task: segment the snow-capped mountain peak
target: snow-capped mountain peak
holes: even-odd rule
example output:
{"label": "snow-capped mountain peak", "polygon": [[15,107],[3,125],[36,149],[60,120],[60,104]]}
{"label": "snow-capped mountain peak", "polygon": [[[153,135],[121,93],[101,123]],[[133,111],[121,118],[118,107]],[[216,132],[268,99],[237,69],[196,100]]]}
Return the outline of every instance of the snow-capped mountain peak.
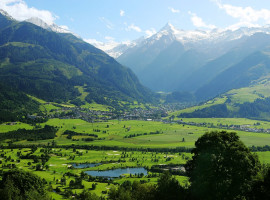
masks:
{"label": "snow-capped mountain peak", "polygon": [[94,39],[89,39],[83,40],[88,43],[102,50],[111,56],[115,58],[119,57],[124,52],[128,49],[133,47],[137,45],[146,38],[142,37],[138,39],[133,41],[126,41],[119,43],[118,43],[114,41],[110,41],[106,43],[107,42],[101,42]]}
{"label": "snow-capped mountain peak", "polygon": [[223,29],[201,30],[185,30],[179,29],[174,26],[170,23],[168,23],[156,33],[148,38],[142,37],[137,40],[132,41],[128,42],[122,42],[118,43],[113,41],[104,42],[100,42],[95,40],[84,40],[100,49],[101,49],[110,55],[116,58],[133,48],[139,48],[143,46],[146,48],[150,48],[154,44],[159,43],[159,48],[164,48],[169,45],[176,41],[181,43],[188,49],[196,47],[203,49],[213,46],[212,45],[240,39],[246,36],[250,36],[256,33],[263,32],[261,33],[270,34],[270,24],[262,27],[245,27],[233,30],[229,29]]}
{"label": "snow-capped mountain peak", "polygon": [[172,33],[178,32],[177,31],[177,30],[171,23],[167,23],[160,31],[161,32],[167,32],[165,31]]}
{"label": "snow-capped mountain peak", "polygon": [[184,30],[178,29],[171,24],[172,23],[167,23],[162,29],[151,37],[151,40],[161,40],[159,39],[165,36],[169,37],[170,40],[176,40],[182,42],[183,44],[200,40],[204,39],[209,37],[209,31],[197,30],[186,31]]}
{"label": "snow-capped mountain peak", "polygon": [[145,42],[142,43],[147,43],[152,44],[156,41],[161,40],[163,38],[166,43],[170,43],[176,39],[175,36],[176,35],[178,31],[172,24],[168,23],[160,30],[160,31],[148,38],[147,38]]}
{"label": "snow-capped mountain peak", "polygon": [[5,11],[1,9],[0,10],[0,14],[1,14],[11,19],[13,19],[13,17],[11,16]]}
{"label": "snow-capped mountain peak", "polygon": [[159,32],[152,36],[152,40],[153,39],[159,40],[161,37],[166,35],[173,39],[173,36],[176,40],[184,44],[192,44],[204,42],[213,42],[215,43],[224,40],[228,41],[233,40],[239,39],[245,36],[250,36],[256,33],[262,32],[268,34],[270,34],[270,26],[268,25],[261,27],[244,27],[237,29],[233,30],[227,29],[214,29],[210,31],[208,30],[183,30],[175,28],[172,24],[168,23],[159,31]]}
{"label": "snow-capped mountain peak", "polygon": [[37,17],[33,17],[26,20],[26,21],[41,27],[48,30],[49,29],[51,29],[49,25],[45,22],[39,18]]}
{"label": "snow-capped mountain peak", "polygon": [[49,25],[41,19],[37,17],[34,17],[30,18],[26,20],[24,21],[26,21],[41,27],[47,30],[53,31],[59,33],[72,33],[71,31],[66,28],[65,28],[61,26],[59,26],[53,23],[54,24]]}

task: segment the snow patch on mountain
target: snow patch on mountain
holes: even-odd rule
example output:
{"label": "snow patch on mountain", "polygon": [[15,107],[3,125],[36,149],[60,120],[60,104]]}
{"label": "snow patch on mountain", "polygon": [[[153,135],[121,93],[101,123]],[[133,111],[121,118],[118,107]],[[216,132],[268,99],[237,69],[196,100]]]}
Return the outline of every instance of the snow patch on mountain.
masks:
{"label": "snow patch on mountain", "polygon": [[41,19],[36,17],[32,17],[32,18],[25,20],[26,21],[36,25],[45,29],[48,30],[59,33],[72,33],[67,27],[63,26],[59,26],[53,23],[52,25],[49,25]]}
{"label": "snow patch on mountain", "polygon": [[269,34],[270,32],[270,28],[268,25],[263,27],[244,27],[234,30],[224,29],[220,29],[206,30],[208,31],[202,30],[193,30],[189,31],[179,30],[174,27],[170,25],[171,28],[170,31],[173,35],[174,34],[177,40],[185,44],[186,43],[210,42],[216,42],[225,41],[236,40],[241,38],[245,36],[250,36],[256,33],[262,32],[263,33]]}
{"label": "snow patch on mountain", "polygon": [[111,56],[115,58],[119,57],[124,52],[128,49],[134,47],[140,43],[140,42],[144,40],[144,36],[143,39],[141,38],[138,39],[133,41],[126,41],[119,43],[113,40],[108,42],[101,42],[94,39],[85,39],[84,41],[102,50]]}
{"label": "snow patch on mountain", "polygon": [[118,57],[127,51],[132,48],[136,48],[145,45],[146,48],[158,42],[163,44],[164,47],[170,45],[174,41],[179,41],[188,49],[196,47],[200,49],[201,48],[210,48],[214,45],[236,40],[240,39],[246,36],[251,36],[257,33],[261,33],[270,34],[270,26],[268,25],[261,27],[244,27],[237,29],[232,30],[230,29],[223,29],[201,30],[183,30],[175,28],[171,23],[167,23],[160,31],[150,37],[142,39],[140,42],[136,42],[130,43],[133,45],[124,45],[120,43],[112,48],[108,49],[104,49],[105,43],[99,47],[112,56],[116,58]]}
{"label": "snow patch on mountain", "polygon": [[1,14],[13,20],[15,19],[11,16],[5,11],[1,9],[0,10],[0,14]]}

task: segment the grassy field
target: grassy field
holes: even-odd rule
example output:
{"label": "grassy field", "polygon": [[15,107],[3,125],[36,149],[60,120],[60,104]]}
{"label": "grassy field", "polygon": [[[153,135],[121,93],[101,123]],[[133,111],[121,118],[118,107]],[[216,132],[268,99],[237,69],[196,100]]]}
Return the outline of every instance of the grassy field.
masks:
{"label": "grassy field", "polygon": [[[54,140],[58,146],[58,148],[52,148],[49,154],[51,159],[45,164],[49,167],[36,171],[36,164],[33,159],[21,159],[17,156],[20,154],[24,155],[31,153],[31,149],[27,148],[17,149],[12,150],[8,149],[0,150],[1,159],[0,169],[6,170],[10,170],[10,164],[14,164],[18,168],[22,169],[26,171],[31,171],[51,184],[53,189],[59,188],[63,193],[68,187],[71,180],[75,180],[74,174],[79,177],[82,171],[97,170],[99,171],[113,169],[131,167],[143,167],[149,169],[154,165],[182,165],[193,156],[189,153],[177,153],[169,152],[165,153],[141,151],[134,151],[112,150],[108,151],[102,150],[91,150],[67,148],[60,148],[63,145],[83,145],[106,146],[124,147],[133,148],[159,148],[194,147],[195,141],[205,132],[222,129],[199,126],[184,125],[175,123],[167,123],[151,121],[138,121],[134,120],[126,121],[122,121],[114,120],[105,122],[89,123],[79,119],[50,119],[49,121],[40,125],[42,126],[49,125],[58,127],[57,137]],[[120,184],[127,180],[132,181],[144,181],[148,184],[156,184],[158,179],[158,175],[140,177],[128,175],[120,178],[114,179],[112,183],[103,182],[97,178],[91,179],[84,179],[82,182],[85,188],[90,190],[99,196],[101,195],[105,196],[109,189],[115,184]],[[194,119],[183,119],[184,122],[207,123],[217,125],[221,124],[225,125],[247,125],[258,128],[270,128],[270,122],[244,119],[222,119]],[[270,144],[270,134],[264,133],[256,133],[236,131],[244,143],[248,146],[262,146]],[[0,132],[5,132],[21,128],[32,129],[32,126],[22,123],[10,125],[4,124],[0,125]],[[75,163],[102,163],[101,165],[82,169],[70,167]],[[270,163],[270,152],[257,152],[259,158],[262,163],[266,164]],[[13,143],[17,144],[51,144],[53,140],[31,141],[19,141]],[[96,140],[87,142],[82,139],[89,137],[85,134],[96,134],[102,140]],[[67,135],[63,135],[65,130],[70,130],[83,134],[74,136],[70,139],[67,139]],[[175,176],[183,186],[189,184],[187,177],[179,176]],[[60,193],[51,192],[52,198],[57,199],[64,199]],[[32,154],[36,156],[41,156],[44,150],[39,148]],[[72,189],[72,193],[81,193],[83,189]],[[97,183],[96,190],[91,190],[93,183]],[[64,176],[66,180],[66,184],[61,184],[61,180]],[[65,176],[66,172],[74,175]]]}
{"label": "grassy field", "polygon": [[253,120],[245,118],[180,118],[185,122],[190,122],[201,123],[212,124],[216,126],[221,125],[219,124],[231,126],[232,125],[245,125],[251,128],[255,128],[259,129],[263,128],[264,129],[270,129],[270,122],[267,121]]}
{"label": "grassy field", "polygon": [[33,96],[29,95],[27,95],[31,98],[36,101],[40,103],[40,110],[45,113],[51,113],[51,110],[58,110],[60,106],[61,107],[74,107],[74,105],[72,104],[60,104],[53,102],[47,102],[43,100]]}
{"label": "grassy field", "polygon": [[[183,125],[174,123],[167,123],[151,121],[138,121],[134,120],[126,121],[111,120],[113,121],[94,123],[89,123],[79,119],[51,119],[47,122],[40,125],[44,126],[45,124],[58,127],[57,137],[54,139],[58,145],[73,145],[71,144],[82,145],[109,146],[136,148],[159,148],[194,147],[195,142],[200,136],[206,132],[217,130],[223,130],[217,127],[215,128],[209,128],[210,126],[203,127],[187,125]],[[212,123],[216,126],[221,123],[224,125],[246,125],[250,127],[260,129],[258,128],[270,129],[270,122],[258,121],[259,120],[237,119],[234,118],[230,119],[216,119],[212,118],[208,119],[190,119],[183,119],[183,121],[201,123]],[[236,131],[244,143],[248,146],[262,146],[270,144],[270,134],[264,133],[256,133],[240,131]],[[5,132],[25,127],[31,130],[31,126],[22,123],[14,125],[0,125],[0,132]],[[14,143],[21,144],[46,144],[53,141],[51,140],[44,140],[40,141],[19,141]],[[72,139],[67,139],[67,135],[63,135],[65,130],[70,130],[83,134],[79,136],[73,136]],[[82,139],[89,138],[86,134],[96,134],[101,139],[87,142]]]}
{"label": "grassy field", "polygon": [[218,97],[207,102],[202,105],[196,106],[191,107],[170,113],[168,117],[166,118],[168,118],[174,115],[176,118],[177,120],[177,116],[181,114],[182,113],[190,113],[195,111],[196,110],[201,110],[201,109],[209,107],[215,105],[222,104],[226,102],[227,98],[228,97],[224,96],[222,97]]}
{"label": "grassy field", "polygon": [[[150,168],[154,165],[167,164],[184,164],[192,155],[188,153],[177,153],[173,154],[144,152],[140,152],[132,151],[134,152],[111,151],[91,151],[83,150],[63,149],[55,148],[50,151],[50,160],[45,164],[49,166],[46,170],[37,171],[35,167],[38,163],[34,163],[32,159],[20,159],[17,154],[27,155],[25,154],[31,153],[31,149],[23,148],[25,149],[13,149],[15,150],[6,149],[0,151],[5,157],[10,159],[8,160],[3,157],[1,157],[2,164],[0,164],[0,168],[8,171],[7,164],[15,164],[16,168],[22,169],[26,171],[31,171],[43,179],[43,178],[49,183],[51,183],[53,188],[59,187],[62,192],[68,187],[71,180],[75,180],[73,176],[65,176],[66,180],[66,184],[60,184],[61,177],[62,179],[65,173],[71,173],[80,176],[82,171],[93,170],[106,170],[118,168],[133,167],[141,167]],[[102,195],[102,191],[106,191],[113,185],[96,180],[88,181],[84,179],[83,182],[85,189],[91,189],[93,183],[97,183],[96,189],[92,191],[98,195]],[[126,180],[130,180],[132,182],[136,180],[146,180],[150,184],[156,184],[158,177],[148,177],[146,176],[139,178],[136,175],[134,176],[127,175],[121,178],[114,179],[114,183],[121,183]],[[96,167],[80,169],[81,168],[69,168],[74,163],[104,163],[101,165]],[[183,184],[187,184],[187,178],[182,176],[176,176],[179,181]],[[44,152],[39,148],[32,154],[36,156],[41,156]],[[54,199],[61,199],[63,196],[52,193]],[[78,193],[82,192],[82,189],[74,189],[71,191]]]}
{"label": "grassy field", "polygon": [[266,164],[270,164],[270,152],[268,151],[264,152],[257,152],[258,155],[261,162],[261,163]]}
{"label": "grassy field", "polygon": [[20,129],[24,128],[27,129],[31,129],[34,127],[32,126],[31,125],[20,122],[16,122],[14,123],[6,123],[0,124],[0,134],[6,132],[12,131],[22,128]]}
{"label": "grassy field", "polygon": [[259,98],[265,98],[270,96],[269,90],[270,92],[270,86],[268,81],[262,80],[252,86],[244,88],[237,89],[233,89],[225,94],[231,96],[231,99],[233,103],[237,103],[252,102]]}
{"label": "grassy field", "polygon": [[[233,89],[225,93],[221,96],[215,98],[201,105],[199,105],[180,110],[181,111],[171,112],[167,118],[170,118],[171,116],[175,116],[175,119],[179,119],[177,116],[183,113],[190,113],[195,111],[196,110],[201,110],[205,108],[220,104],[224,104],[226,102],[226,104],[227,108],[231,111],[237,111],[239,108],[238,104],[242,104],[246,102],[252,103],[253,102],[257,99],[263,99],[269,97],[270,97],[270,87],[269,80],[268,82],[269,77],[264,77],[264,78],[260,80],[252,85],[251,86],[238,89]],[[268,116],[262,116],[266,119],[269,119]],[[227,102],[225,101],[229,99],[229,101]]]}
{"label": "grassy field", "polygon": [[[40,171],[36,171],[36,163],[31,159],[23,159],[18,157],[18,154],[24,155],[31,153],[31,149],[24,148],[22,149],[12,149],[14,150],[6,149],[0,151],[5,157],[1,156],[0,159],[2,162],[0,168],[5,171],[9,169],[8,164],[15,164],[16,168],[22,169],[26,171],[30,171],[37,175],[51,184],[54,190],[57,186],[62,192],[68,188],[70,181],[75,179],[73,175],[64,175],[66,172],[80,177],[81,172],[92,170],[99,170],[99,171],[119,168],[134,167],[142,167],[150,169],[154,165],[168,165],[172,164],[177,165],[185,164],[187,160],[191,158],[191,153],[161,153],[137,151],[101,151],[79,150],[55,148],[52,148],[49,154],[51,159],[45,164],[49,167]],[[82,183],[85,189],[90,190],[100,196],[104,196],[109,189],[115,184],[120,184],[127,180],[132,182],[141,180],[146,182],[149,184],[156,184],[158,179],[158,174],[154,176],[151,175],[153,173],[147,172],[152,176],[137,177],[136,175],[131,176],[128,174],[122,177],[114,179],[112,184],[101,181],[97,179],[87,180],[89,179],[84,179]],[[79,164],[82,163],[103,163],[100,165],[95,167],[83,168],[71,168],[70,166],[75,163]],[[258,152],[259,160],[265,164],[270,164],[270,152]],[[188,184],[188,178],[184,176],[175,176],[183,186],[184,185]],[[42,156],[44,149],[39,148],[32,154],[36,156]],[[63,196],[53,192],[51,194],[54,199],[64,199]],[[82,189],[72,189],[73,194],[82,192]],[[93,182],[98,184],[95,190],[91,190]],[[62,185],[60,181],[64,176],[66,180],[66,183]]]}

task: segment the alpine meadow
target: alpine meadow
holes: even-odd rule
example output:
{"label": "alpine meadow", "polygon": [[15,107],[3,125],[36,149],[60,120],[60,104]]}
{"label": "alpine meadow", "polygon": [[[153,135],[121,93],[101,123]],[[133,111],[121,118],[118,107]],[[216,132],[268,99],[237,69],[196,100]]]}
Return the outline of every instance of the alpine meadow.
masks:
{"label": "alpine meadow", "polygon": [[163,0],[135,1],[113,0],[114,1],[98,0],[76,2],[71,0],[0,0],[0,200],[60,200],[65,199],[90,200],[270,200],[270,2],[264,0],[239,2],[220,0],[184,1]]}

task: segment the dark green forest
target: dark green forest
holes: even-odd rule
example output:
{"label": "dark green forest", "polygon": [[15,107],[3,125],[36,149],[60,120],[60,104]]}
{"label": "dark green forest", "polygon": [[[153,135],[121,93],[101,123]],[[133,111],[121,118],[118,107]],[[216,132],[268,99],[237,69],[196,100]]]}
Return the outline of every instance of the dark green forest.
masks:
{"label": "dark green forest", "polygon": [[39,140],[54,139],[55,135],[56,137],[57,128],[53,127],[54,126],[45,125],[44,128],[29,130],[23,129],[19,129],[15,131],[12,131],[0,134],[0,141],[3,140],[1,141],[8,139],[17,141],[20,140],[29,140],[27,141]]}
{"label": "dark green forest", "polygon": [[27,96],[27,95],[20,91],[0,83],[0,92],[1,90],[0,97],[0,124],[1,122],[12,121],[26,121],[26,119],[27,115],[40,112],[39,111],[39,103],[33,100]]}

